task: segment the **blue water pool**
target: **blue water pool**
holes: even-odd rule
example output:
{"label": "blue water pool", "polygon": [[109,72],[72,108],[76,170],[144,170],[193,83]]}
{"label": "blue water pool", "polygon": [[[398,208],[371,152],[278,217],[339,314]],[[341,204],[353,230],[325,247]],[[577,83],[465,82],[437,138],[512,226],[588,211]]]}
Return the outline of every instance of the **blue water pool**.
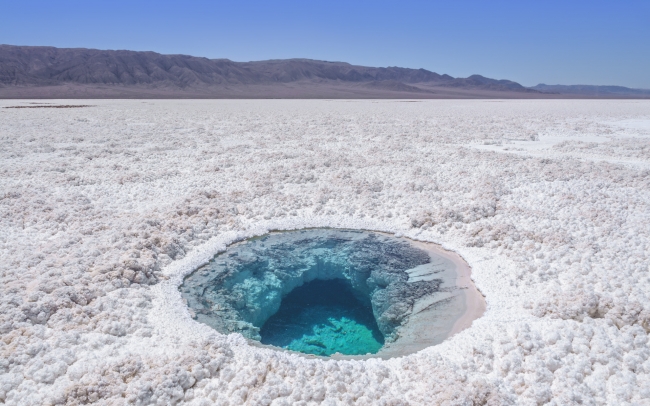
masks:
{"label": "blue water pool", "polygon": [[313,280],[291,291],[282,301],[278,312],[269,318],[260,330],[262,343],[305,353],[327,356],[336,353],[351,355],[375,354],[383,345],[384,339],[374,317],[370,301],[363,301],[355,297],[351,284],[343,279],[333,279],[329,280]]}
{"label": "blue water pool", "polygon": [[324,356],[336,353],[351,355],[374,354],[381,350],[385,343],[393,343],[400,335],[399,330],[415,312],[420,313],[444,306],[442,302],[433,306],[422,300],[440,291],[442,280],[435,275],[448,265],[444,260],[434,263],[431,255],[406,239],[369,231],[326,229],[310,229],[296,231],[272,233],[235,244],[187,277],[179,289],[197,321],[204,323],[225,334],[239,333],[250,339],[286,349]]}

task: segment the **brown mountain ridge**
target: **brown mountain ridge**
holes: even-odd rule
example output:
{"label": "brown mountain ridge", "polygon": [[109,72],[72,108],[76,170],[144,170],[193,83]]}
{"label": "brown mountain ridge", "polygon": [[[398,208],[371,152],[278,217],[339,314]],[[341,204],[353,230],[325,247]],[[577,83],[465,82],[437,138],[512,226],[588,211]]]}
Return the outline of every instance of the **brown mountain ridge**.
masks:
{"label": "brown mountain ridge", "polygon": [[491,79],[476,74],[466,78],[458,78],[425,70],[394,67],[365,67],[342,62],[333,62],[305,59],[272,60],[248,62],[236,62],[226,59],[211,59],[186,55],[169,55],[140,51],[0,45],[0,98],[420,98],[534,98],[555,96],[536,89],[527,88],[513,81]]}

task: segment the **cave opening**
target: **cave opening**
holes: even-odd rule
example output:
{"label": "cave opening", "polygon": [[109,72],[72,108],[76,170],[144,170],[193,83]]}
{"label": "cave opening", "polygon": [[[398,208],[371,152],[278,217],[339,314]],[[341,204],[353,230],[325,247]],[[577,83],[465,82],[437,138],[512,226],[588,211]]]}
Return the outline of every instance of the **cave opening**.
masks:
{"label": "cave opening", "polygon": [[267,320],[260,330],[261,342],[267,344],[295,351],[323,356],[327,356],[337,353],[349,355],[376,354],[384,344],[384,338],[374,317],[370,300],[363,300],[353,289],[352,285],[344,279],[314,280],[294,289],[282,299],[279,310]]}

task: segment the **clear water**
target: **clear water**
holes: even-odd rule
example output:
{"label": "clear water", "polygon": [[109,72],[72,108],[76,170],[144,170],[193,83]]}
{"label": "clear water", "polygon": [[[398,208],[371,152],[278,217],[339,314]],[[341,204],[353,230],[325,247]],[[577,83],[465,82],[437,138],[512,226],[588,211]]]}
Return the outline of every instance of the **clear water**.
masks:
{"label": "clear water", "polygon": [[279,347],[306,353],[328,356],[337,352],[348,355],[362,355],[379,352],[385,342],[392,342],[399,337],[398,330],[409,318],[417,301],[438,292],[441,281],[435,276],[438,270],[432,268],[427,273],[434,276],[410,278],[408,273],[424,266],[434,266],[429,255],[407,240],[368,231],[323,229],[313,229],[269,234],[235,244],[187,277],[179,290],[194,314],[195,319],[225,334],[239,333],[248,338]]}
{"label": "clear water", "polygon": [[313,280],[293,290],[282,300],[280,308],[261,328],[261,342],[291,350],[323,356],[327,356],[337,353],[352,355],[374,354],[384,345],[384,339],[375,320],[370,303],[364,303],[354,295],[350,284],[341,279]]}

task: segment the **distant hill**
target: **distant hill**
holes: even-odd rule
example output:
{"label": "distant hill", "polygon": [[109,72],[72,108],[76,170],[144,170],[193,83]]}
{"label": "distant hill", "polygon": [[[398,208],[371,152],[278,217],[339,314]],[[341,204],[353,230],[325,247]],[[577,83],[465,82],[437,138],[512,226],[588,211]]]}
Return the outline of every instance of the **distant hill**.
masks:
{"label": "distant hill", "polygon": [[571,86],[551,86],[543,85],[527,88],[513,81],[490,79],[480,75],[458,78],[425,70],[394,67],[365,67],[347,63],[300,59],[236,62],[226,59],[213,59],[184,55],[165,55],[153,52],[0,45],[0,98],[420,98],[552,98],[574,95],[600,97],[616,97],[620,96],[647,97],[650,92],[619,87]]}
{"label": "distant hill", "polygon": [[64,83],[118,85],[153,85],[183,88],[200,85],[257,83],[265,79],[258,74],[229,60],[214,60],[183,55],[163,55],[152,52],[114,51],[106,51],[86,49],[63,49],[51,47],[24,47],[0,45],[0,85],[37,86],[56,85]]}
{"label": "distant hill", "polygon": [[650,97],[650,89],[637,89],[618,86],[606,86],[584,85],[553,85],[539,84],[530,88],[545,93],[550,93],[570,95],[574,95],[614,97],[620,96],[627,97]]}
{"label": "distant hill", "polygon": [[157,98],[335,98],[450,98],[529,97],[539,93],[512,81],[491,79],[476,75],[465,78],[456,78],[422,69],[391,67],[380,68],[352,65],[348,63],[300,59],[236,62],[226,59],[212,59],[183,55],[166,55],[150,52],[0,45],[0,98],[92,98]]}
{"label": "distant hill", "polygon": [[518,83],[507,80],[499,80],[491,79],[478,75],[473,75],[466,78],[456,78],[445,83],[445,86],[461,88],[476,88],[488,90],[510,91],[517,92],[538,93],[537,90],[524,87]]}

